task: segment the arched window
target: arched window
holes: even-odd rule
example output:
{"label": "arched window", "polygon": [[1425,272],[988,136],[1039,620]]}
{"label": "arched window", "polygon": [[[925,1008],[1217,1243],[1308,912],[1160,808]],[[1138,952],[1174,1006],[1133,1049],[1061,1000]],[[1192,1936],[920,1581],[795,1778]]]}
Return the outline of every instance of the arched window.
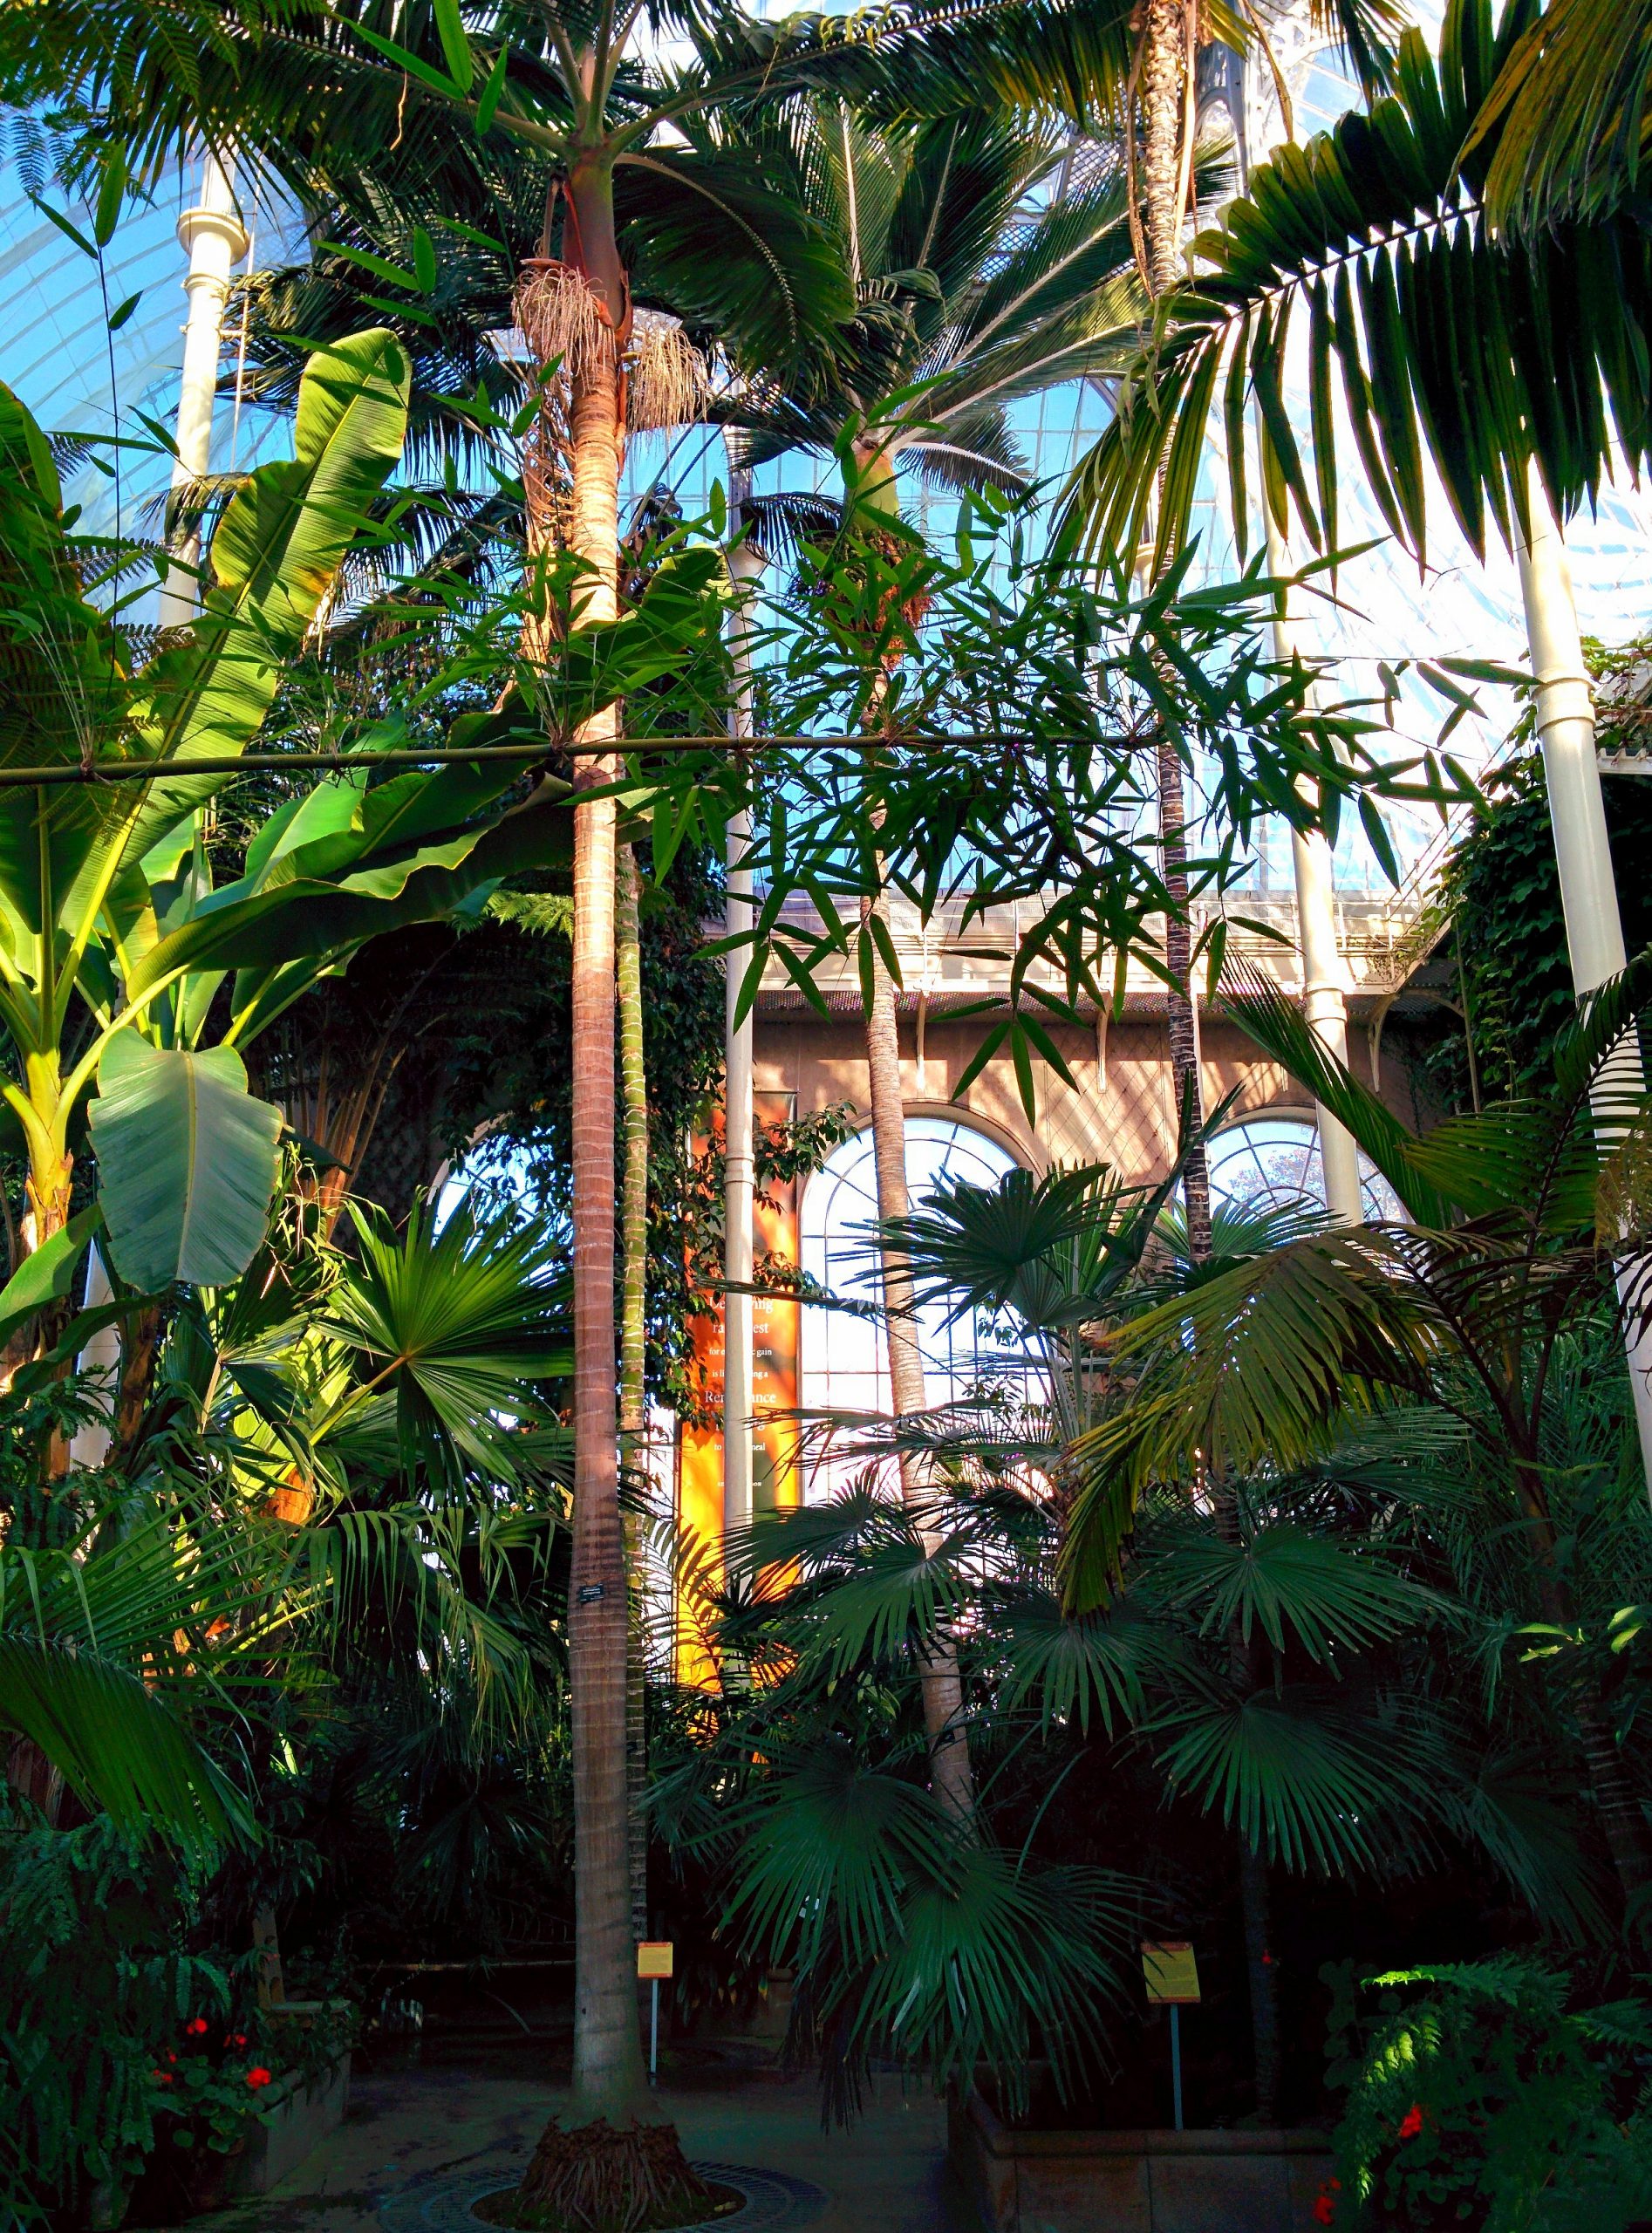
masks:
{"label": "arched window", "polygon": [[[800,1212],[800,1252],[803,1271],[840,1299],[877,1301],[877,1252],[869,1231],[878,1217],[872,1133],[869,1127],[839,1145],[807,1183]],[[807,1306],[802,1312],[801,1397],[804,1410],[890,1413],[892,1409],[883,1329],[874,1320]],[[992,1187],[1017,1165],[1014,1157],[996,1140],[966,1122],[942,1116],[913,1116],[905,1123],[905,1164],[909,1197],[916,1208],[943,1178]],[[969,1316],[949,1327],[945,1305],[936,1301],[920,1313],[919,1335],[930,1405],[941,1404],[984,1383],[1025,1379],[1026,1365],[982,1336]],[[809,1492],[823,1494],[827,1483],[817,1478]]]}
{"label": "arched window", "polygon": [[[1317,1123],[1308,1116],[1258,1116],[1225,1129],[1210,1142],[1208,1156],[1212,1200],[1240,1209],[1259,1211],[1308,1203],[1324,1204],[1325,1193]],[[1362,1152],[1359,1165],[1366,1216],[1374,1219],[1401,1219],[1406,1213],[1393,1189]]]}

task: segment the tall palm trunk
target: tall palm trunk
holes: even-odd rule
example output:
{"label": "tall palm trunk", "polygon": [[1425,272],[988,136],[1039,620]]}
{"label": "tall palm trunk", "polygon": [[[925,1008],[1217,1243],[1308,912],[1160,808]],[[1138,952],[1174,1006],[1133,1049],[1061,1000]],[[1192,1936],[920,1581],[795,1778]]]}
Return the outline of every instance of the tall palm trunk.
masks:
{"label": "tall palm trunk", "polygon": [[[617,979],[625,1146],[621,1213],[623,1280],[620,1339],[619,1423],[621,1462],[635,1474],[645,1462],[645,1316],[649,1132],[643,1024],[638,866],[631,846],[620,849],[617,929]],[[632,1934],[638,1939],[647,1937],[646,1749],[640,1526],[633,1517],[627,1521],[630,1612],[626,1730],[629,1868]]]}
{"label": "tall palm trunk", "polygon": [[[871,959],[871,996],[864,1019],[879,1219],[884,1225],[907,1216],[910,1206],[905,1170],[905,1116],[894,985],[876,944]],[[952,1813],[966,1821],[973,1814],[974,1792],[956,1648],[946,1639],[925,1657],[920,1679],[932,1790]],[[891,1399],[898,1417],[915,1417],[927,1407],[925,1380],[917,1328],[910,1263],[905,1253],[884,1239],[880,1245],[880,1265]],[[860,503],[870,513],[897,514],[898,503],[892,464],[882,453],[857,447]],[[904,1500],[922,1506],[930,1485],[928,1469],[916,1454],[904,1451],[899,1461]],[[864,920],[889,922],[882,890],[864,905]],[[871,725],[883,694],[881,678],[867,717]]]}
{"label": "tall palm trunk", "polygon": [[[1196,17],[1187,0],[1147,0],[1139,74],[1143,146],[1143,172],[1147,279],[1155,302],[1183,277],[1182,241],[1192,153]],[[1179,1116],[1200,1124],[1204,1114],[1186,868],[1185,804],[1181,759],[1171,739],[1162,732],[1156,745],[1163,875],[1167,895],[1165,960],[1171,980],[1166,1007],[1171,1064]],[[1238,1877],[1252,2026],[1253,2065],[1257,2115],[1266,2125],[1278,2117],[1280,2026],[1275,1966],[1270,1949],[1271,1898],[1267,1863],[1240,1831],[1238,1849]],[[1212,1254],[1208,1157],[1201,1142],[1190,1149],[1184,1164],[1183,1190],[1189,1259],[1196,1267]],[[1235,1683],[1248,1688],[1250,1651],[1236,1624],[1227,1640]],[[1237,1533],[1237,1513],[1223,1514]]]}
{"label": "tall palm trunk", "polygon": [[[655,2120],[641,2058],[632,1940],[626,1732],[630,1627],[625,1549],[618,1499],[616,1325],[616,806],[613,797],[592,796],[618,776],[616,743],[618,714],[611,707],[583,725],[577,740],[571,987],[571,1136],[574,1252],[574,1508],[567,1622],[575,1830],[576,1984],[572,2099],[565,2131],[554,2120],[543,2136],[517,2196],[522,2215],[591,2226],[634,2223],[666,2202],[702,2189],[669,2126]],[[624,437],[621,346],[630,300],[615,234],[611,157],[601,152],[575,157],[565,185],[564,268],[594,300],[596,331],[568,355],[566,436],[572,479],[568,540],[578,567],[569,622],[575,631],[615,618],[618,611],[618,485]]]}
{"label": "tall palm trunk", "polygon": [[[864,1018],[879,1218],[885,1224],[905,1217],[910,1207],[905,1171],[904,1107],[894,987],[881,957],[873,959],[872,999]],[[949,1640],[925,1658],[920,1680],[932,1791],[952,1813],[966,1820],[973,1813],[974,1790],[964,1716],[964,1702],[956,1651]],[[926,1408],[925,1380],[913,1308],[913,1285],[907,1255],[884,1241],[880,1253],[887,1352],[893,1407],[899,1417],[916,1416]],[[921,1502],[928,1487],[927,1470],[914,1452],[902,1452],[900,1465],[904,1497],[908,1503]],[[882,898],[869,903],[869,912],[882,914]]]}
{"label": "tall palm trunk", "polygon": [[[1192,85],[1188,0],[1148,0],[1140,72],[1143,148],[1143,195],[1148,282],[1155,300],[1173,287],[1182,275],[1181,250],[1191,140],[1189,97]],[[1163,875],[1170,901],[1166,928],[1166,963],[1174,982],[1169,993],[1168,1016],[1171,1061],[1178,1105],[1198,1122],[1203,1114],[1197,1020],[1191,977],[1183,770],[1173,741],[1161,734],[1157,748],[1157,779],[1160,809]],[[1184,1167],[1184,1191],[1190,1253],[1195,1263],[1209,1260],[1211,1227],[1208,1164],[1200,1144],[1191,1151]]]}

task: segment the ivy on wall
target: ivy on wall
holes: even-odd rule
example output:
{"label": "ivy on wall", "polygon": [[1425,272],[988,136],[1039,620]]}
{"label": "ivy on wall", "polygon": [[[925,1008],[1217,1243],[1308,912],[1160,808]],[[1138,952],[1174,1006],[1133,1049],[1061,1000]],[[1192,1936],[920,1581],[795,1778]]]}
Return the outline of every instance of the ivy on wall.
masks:
{"label": "ivy on wall", "polygon": [[[1525,1096],[1551,1079],[1554,1041],[1574,1008],[1544,769],[1529,708],[1510,737],[1510,754],[1485,786],[1487,801],[1447,860],[1440,895],[1452,924],[1442,953],[1461,969],[1480,1091],[1485,1101]],[[1652,942],[1652,774],[1603,776],[1608,827],[1627,950],[1631,955]],[[1602,748],[1652,749],[1652,638],[1610,650],[1591,641],[1585,651],[1600,693],[1599,736]],[[1453,1031],[1431,1049],[1425,1065],[1431,1088],[1451,1105],[1466,1109],[1471,1097],[1464,1036]]]}

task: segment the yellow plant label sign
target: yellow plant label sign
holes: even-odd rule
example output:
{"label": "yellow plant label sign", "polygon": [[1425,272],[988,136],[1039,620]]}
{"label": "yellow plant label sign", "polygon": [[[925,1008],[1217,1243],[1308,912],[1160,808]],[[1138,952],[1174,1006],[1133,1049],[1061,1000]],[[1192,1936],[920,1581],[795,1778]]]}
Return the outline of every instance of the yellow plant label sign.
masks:
{"label": "yellow plant label sign", "polygon": [[1190,1942],[1143,1942],[1142,1949],[1147,2000],[1153,2004],[1194,2004],[1201,1998],[1195,1955]]}
{"label": "yellow plant label sign", "polygon": [[637,1976],[640,1980],[669,1979],[673,1976],[673,1945],[672,1942],[638,1942],[637,1947]]}

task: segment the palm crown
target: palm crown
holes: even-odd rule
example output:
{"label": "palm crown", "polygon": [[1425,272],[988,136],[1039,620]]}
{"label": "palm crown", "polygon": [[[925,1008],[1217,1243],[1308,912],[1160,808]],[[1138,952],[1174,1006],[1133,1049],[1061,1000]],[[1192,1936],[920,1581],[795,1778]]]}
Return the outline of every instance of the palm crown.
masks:
{"label": "palm crown", "polygon": [[932,487],[1024,486],[1027,470],[1007,419],[1012,403],[1061,381],[1104,372],[1126,359],[1143,301],[1132,271],[1124,185],[1116,164],[1094,150],[1079,188],[1028,206],[1069,159],[1055,130],[1027,129],[1000,113],[952,116],[907,126],[870,127],[837,102],[818,101],[786,120],[802,205],[831,243],[855,300],[854,316],[807,354],[783,386],[735,390],[722,413],[745,428],[740,448],[750,465],[800,447],[832,454],[848,439],[862,460],[909,461]]}

